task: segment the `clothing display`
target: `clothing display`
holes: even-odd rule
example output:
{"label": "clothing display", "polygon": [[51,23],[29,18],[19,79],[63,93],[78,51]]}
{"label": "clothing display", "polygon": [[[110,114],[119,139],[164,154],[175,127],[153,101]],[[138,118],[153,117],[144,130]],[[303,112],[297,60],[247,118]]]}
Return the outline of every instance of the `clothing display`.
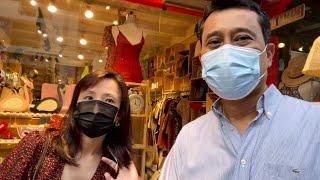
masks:
{"label": "clothing display", "polygon": [[[21,141],[16,147],[7,157],[1,165],[0,163],[0,179],[32,179],[34,171],[39,160],[41,154],[43,150],[45,139],[44,133],[41,133],[36,131],[29,134],[24,138]],[[42,166],[38,175],[38,179],[61,179],[62,174],[66,163],[55,150],[53,150],[50,144]],[[92,179],[95,180],[105,180],[104,173],[110,171],[109,167],[105,163],[101,161],[98,166],[96,171]]]}
{"label": "clothing display", "polygon": [[176,111],[176,107],[179,101],[178,99],[166,99],[165,101],[164,99],[163,107],[160,114],[158,121],[159,128],[159,132],[157,140],[157,144],[159,148],[164,148],[169,152],[179,132],[182,127],[182,122],[181,117]]}
{"label": "clothing display", "polygon": [[106,37],[104,41],[104,45],[109,48],[109,55],[106,60],[108,69],[120,73],[127,82],[136,82],[140,83],[143,79],[140,63],[139,58],[140,53],[145,41],[143,36],[139,44],[133,45],[129,42],[127,38],[121,31],[117,25],[118,31],[119,29],[119,34],[116,39],[117,43],[115,45],[114,40],[111,40],[112,35],[111,30],[112,27],[106,27],[105,32]]}

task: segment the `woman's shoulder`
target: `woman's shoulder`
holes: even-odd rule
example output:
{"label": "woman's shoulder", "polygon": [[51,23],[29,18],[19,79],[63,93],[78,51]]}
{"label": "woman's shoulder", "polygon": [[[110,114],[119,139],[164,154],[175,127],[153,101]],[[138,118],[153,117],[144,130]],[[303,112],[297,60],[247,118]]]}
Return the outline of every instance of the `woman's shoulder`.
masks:
{"label": "woman's shoulder", "polygon": [[50,137],[57,136],[58,134],[57,132],[53,131],[54,132],[37,131],[33,131],[29,133],[20,141],[22,142],[26,145],[30,144],[31,146],[35,146],[39,145],[41,146],[46,140],[46,136],[50,135],[48,136]]}

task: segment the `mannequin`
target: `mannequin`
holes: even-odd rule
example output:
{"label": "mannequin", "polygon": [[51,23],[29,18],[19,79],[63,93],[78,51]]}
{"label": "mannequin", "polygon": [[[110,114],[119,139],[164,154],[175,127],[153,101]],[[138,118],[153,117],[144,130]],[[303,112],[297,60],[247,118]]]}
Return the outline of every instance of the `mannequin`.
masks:
{"label": "mannequin", "polygon": [[119,26],[106,27],[105,30],[103,45],[109,49],[109,55],[106,60],[106,69],[110,71],[115,71],[122,75],[126,82],[134,82],[139,83],[143,80],[139,58],[141,50],[145,42],[144,32],[137,26],[136,21],[136,16],[131,11],[127,16],[127,18],[124,24]]}
{"label": "mannequin", "polygon": [[117,26],[113,26],[112,29],[112,34],[115,41],[116,46],[117,45],[117,41],[116,40],[120,32],[119,31],[125,36],[130,43],[132,45],[136,45],[140,43],[143,36],[145,39],[145,33],[143,33],[143,30],[138,27],[136,21],[136,17],[133,13],[132,10],[131,12],[127,14],[126,20],[124,24]]}

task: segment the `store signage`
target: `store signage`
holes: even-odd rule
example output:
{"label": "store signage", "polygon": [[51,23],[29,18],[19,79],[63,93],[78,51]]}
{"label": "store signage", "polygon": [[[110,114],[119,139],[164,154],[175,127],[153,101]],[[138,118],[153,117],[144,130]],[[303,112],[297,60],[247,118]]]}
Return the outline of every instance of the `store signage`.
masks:
{"label": "store signage", "polygon": [[271,26],[271,30],[273,30],[289,24],[302,19],[305,17],[305,4],[302,4],[294,8],[284,12],[277,16],[276,16],[270,20]]}

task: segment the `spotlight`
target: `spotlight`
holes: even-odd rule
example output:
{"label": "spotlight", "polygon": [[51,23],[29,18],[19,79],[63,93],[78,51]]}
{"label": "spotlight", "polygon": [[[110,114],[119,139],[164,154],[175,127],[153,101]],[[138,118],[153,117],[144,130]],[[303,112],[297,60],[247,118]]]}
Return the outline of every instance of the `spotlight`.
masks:
{"label": "spotlight", "polygon": [[303,46],[299,48],[298,51],[302,52],[303,50]]}
{"label": "spotlight", "polygon": [[98,60],[99,63],[103,63],[103,60],[101,59]]}
{"label": "spotlight", "polygon": [[47,33],[43,33],[43,37],[45,38],[49,35]]}
{"label": "spotlight", "polygon": [[34,61],[37,61],[39,57],[38,56],[37,54],[34,59]]}
{"label": "spotlight", "polygon": [[62,41],[63,43],[64,38],[62,36],[58,36],[56,39],[57,41],[61,43]]}
{"label": "spotlight", "polygon": [[80,44],[82,45],[86,45],[87,44],[87,40],[83,38],[80,39]]}
{"label": "spotlight", "polygon": [[85,11],[85,17],[89,19],[93,18],[94,14],[92,10],[89,9]]}
{"label": "spotlight", "polygon": [[55,13],[57,11],[57,7],[53,4],[50,3],[48,7],[48,11],[52,13]]}
{"label": "spotlight", "polygon": [[39,29],[37,30],[38,34],[42,34],[42,31]]}
{"label": "spotlight", "polygon": [[33,6],[36,6],[37,5],[37,1],[33,0],[30,0],[30,4]]}
{"label": "spotlight", "polygon": [[286,46],[285,43],[281,42],[278,44],[278,48],[284,48]]}
{"label": "spotlight", "polygon": [[109,6],[108,4],[105,8],[106,10],[110,10],[111,8],[110,4]]}
{"label": "spotlight", "polygon": [[61,54],[57,55],[61,58],[64,56]]}
{"label": "spotlight", "polygon": [[115,20],[114,22],[113,20],[113,25],[118,25],[119,24],[117,20]]}
{"label": "spotlight", "polygon": [[81,53],[78,55],[78,59],[83,60],[84,58],[84,57]]}

